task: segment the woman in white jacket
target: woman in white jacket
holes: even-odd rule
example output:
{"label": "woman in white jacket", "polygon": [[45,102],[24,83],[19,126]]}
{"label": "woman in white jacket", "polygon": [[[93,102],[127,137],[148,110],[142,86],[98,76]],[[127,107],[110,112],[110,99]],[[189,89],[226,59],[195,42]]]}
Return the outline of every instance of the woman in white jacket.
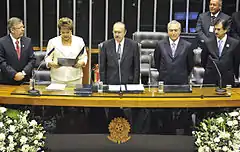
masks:
{"label": "woman in white jacket", "polygon": [[[64,17],[58,20],[58,27],[60,32],[60,36],[55,37],[49,40],[47,48],[47,53],[49,55],[45,60],[47,64],[47,67],[51,68],[51,79],[52,83],[75,84],[82,84],[83,70],[82,68],[86,65],[87,61],[87,55],[85,47],[85,44],[82,38],[77,36],[72,35],[73,26],[72,21],[72,20],[66,17]],[[75,65],[71,66],[60,66],[58,63],[58,58],[76,59]],[[52,50],[54,51],[52,53],[48,53]]]}

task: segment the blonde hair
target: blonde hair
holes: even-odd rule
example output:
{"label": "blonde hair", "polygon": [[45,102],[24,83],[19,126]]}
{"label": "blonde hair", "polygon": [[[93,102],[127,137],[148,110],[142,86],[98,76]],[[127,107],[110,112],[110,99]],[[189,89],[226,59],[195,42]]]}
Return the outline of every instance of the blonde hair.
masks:
{"label": "blonde hair", "polygon": [[64,18],[60,18],[58,22],[58,27],[60,31],[62,27],[66,27],[70,30],[74,29],[73,28],[73,24],[71,19],[67,17],[62,17]]}

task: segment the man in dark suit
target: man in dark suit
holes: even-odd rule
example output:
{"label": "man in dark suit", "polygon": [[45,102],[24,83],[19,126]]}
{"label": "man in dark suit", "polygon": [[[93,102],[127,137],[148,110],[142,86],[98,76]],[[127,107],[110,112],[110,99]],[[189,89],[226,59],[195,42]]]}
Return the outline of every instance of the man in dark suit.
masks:
{"label": "man in dark suit", "polygon": [[[113,26],[113,37],[115,38],[104,42],[101,48],[100,57],[100,80],[105,84],[111,85],[128,84],[138,84],[140,76],[140,60],[138,44],[134,41],[125,37],[127,30],[126,32],[125,24],[121,22],[116,22]],[[132,110],[128,108],[105,108],[106,116],[109,123],[113,118],[120,117],[125,117],[132,124]],[[103,112],[99,111],[102,109],[93,109],[90,115],[92,115],[93,119],[90,123],[94,123],[99,117]],[[119,65],[121,70],[121,83],[119,77]],[[99,114],[96,116],[97,112]],[[120,61],[120,66],[119,64]]]}
{"label": "man in dark suit", "polygon": [[196,30],[198,34],[200,41],[202,42],[206,41],[209,37],[214,37],[214,22],[218,19],[231,20],[231,17],[227,15],[222,12],[221,13],[222,4],[222,0],[210,0],[209,7],[209,11],[201,14],[199,15],[196,27]]}
{"label": "man in dark suit", "polygon": [[216,22],[214,27],[216,36],[209,40],[205,42],[206,47],[204,48],[207,48],[202,51],[201,58],[202,66],[205,68],[204,79],[203,83],[208,84],[214,84],[219,85],[219,76],[213,62],[215,62],[220,71],[222,78],[222,83],[223,87],[227,85],[228,84],[234,85],[234,75],[237,79],[238,78],[239,64],[239,50],[237,50],[237,47],[239,43],[236,39],[234,39],[227,35],[227,32],[229,28],[229,21],[227,20],[218,19]]}
{"label": "man in dark suit", "polygon": [[231,36],[239,40],[240,40],[240,11],[238,12],[233,13],[232,18],[231,35]]}
{"label": "man in dark suit", "polygon": [[[154,57],[155,65],[159,72],[159,80],[164,81],[164,85],[184,85],[189,83],[189,76],[192,70],[193,66],[193,50],[190,43],[180,37],[181,29],[181,25],[178,21],[174,20],[168,23],[168,33],[169,37],[158,42],[156,48],[154,52]],[[152,114],[152,123],[161,122],[162,126],[156,124],[151,126],[157,126],[157,128],[152,128],[153,133],[171,134],[176,132],[180,128],[182,129],[191,126],[187,124],[191,121],[184,121],[184,123],[178,123],[182,118],[186,120],[186,116],[190,118],[188,111],[174,110],[170,109],[168,110],[164,110],[160,111],[156,111],[155,114]],[[188,130],[190,129],[186,129],[185,132]]]}
{"label": "man in dark suit", "polygon": [[0,66],[2,78],[1,83],[4,84],[8,84],[15,85],[20,84],[25,81],[28,81],[32,73],[32,69],[33,69],[35,63],[35,59],[32,48],[31,39],[24,36],[24,26],[22,20],[18,18],[14,17],[13,17],[8,20],[8,29],[10,33],[10,34],[0,38]]}
{"label": "man in dark suit", "polygon": [[[113,33],[114,39],[111,39],[103,43],[100,55],[100,76],[101,82],[102,80],[104,84],[120,84],[119,73],[119,65],[121,70],[121,84],[138,84],[139,82],[140,68],[140,64],[139,51],[137,42],[134,41],[125,37],[126,31],[125,26],[122,22],[118,22],[114,24],[113,29]],[[120,65],[119,64],[119,59],[120,61]]]}
{"label": "man in dark suit", "polygon": [[193,66],[193,51],[191,47],[191,43],[190,43],[183,39],[179,37],[181,32],[181,24],[174,20],[168,23],[168,33],[169,37],[170,38],[159,41],[154,52],[154,55],[155,65],[159,72],[159,79],[160,81],[164,81],[164,84],[172,85],[176,84],[174,85],[188,84],[189,80],[189,76],[192,70]]}

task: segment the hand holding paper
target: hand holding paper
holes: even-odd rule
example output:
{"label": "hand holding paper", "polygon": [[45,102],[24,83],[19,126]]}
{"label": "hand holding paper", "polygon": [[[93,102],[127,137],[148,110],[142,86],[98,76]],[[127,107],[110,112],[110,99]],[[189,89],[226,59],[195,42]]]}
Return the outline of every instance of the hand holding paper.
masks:
{"label": "hand holding paper", "polygon": [[61,67],[57,64],[53,62],[49,62],[48,65],[50,68],[58,68]]}

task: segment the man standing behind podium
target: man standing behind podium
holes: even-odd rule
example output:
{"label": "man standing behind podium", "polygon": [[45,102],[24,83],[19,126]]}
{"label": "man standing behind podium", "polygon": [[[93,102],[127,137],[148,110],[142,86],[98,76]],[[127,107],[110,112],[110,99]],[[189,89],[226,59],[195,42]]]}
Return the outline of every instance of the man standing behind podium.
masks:
{"label": "man standing behind podium", "polygon": [[231,20],[231,17],[225,14],[221,11],[222,7],[222,0],[210,0],[209,7],[209,11],[201,14],[199,15],[196,27],[196,30],[198,34],[200,41],[204,42],[205,41],[210,37],[214,37],[214,22],[218,19]]}
{"label": "man standing behind podium", "polygon": [[[118,22],[114,24],[113,29],[113,33],[114,39],[109,40],[103,43],[100,55],[100,80],[105,84],[139,84],[140,64],[139,51],[137,42],[127,38],[125,38],[126,32],[125,24],[121,22]],[[121,81],[120,83],[119,76],[119,66],[120,66],[121,76]],[[118,61],[120,58],[120,65]]]}
{"label": "man standing behind podium", "polygon": [[181,25],[178,21],[174,20],[168,23],[168,33],[169,37],[170,38],[159,41],[154,52],[154,55],[155,65],[159,72],[159,79],[160,81],[164,81],[164,84],[173,85],[179,85],[188,84],[189,80],[190,79],[188,79],[193,67],[193,51],[191,47],[191,43],[188,42],[180,37],[181,29]]}
{"label": "man standing behind podium", "polygon": [[[134,41],[125,37],[127,30],[126,32],[125,24],[121,22],[116,22],[113,26],[113,35],[114,39],[111,39],[103,43],[100,55],[100,80],[105,84],[113,85],[126,84],[139,84],[140,66],[139,50],[137,42]],[[108,113],[108,109],[104,109],[106,110],[107,120],[111,120],[116,117],[123,116],[128,118],[131,124],[132,122],[132,112],[129,108],[124,109],[114,108],[110,108]],[[120,69],[121,74],[120,75],[119,72],[119,65]],[[119,77],[121,75],[121,83]],[[119,59],[120,61],[120,65],[119,64]]]}
{"label": "man standing behind podium", "polygon": [[32,48],[31,39],[22,35],[24,35],[24,26],[22,20],[18,18],[14,17],[13,17],[8,20],[8,29],[10,33],[10,34],[5,36],[0,39],[0,70],[1,68],[0,74],[0,78],[2,77],[1,83],[4,84],[18,85],[25,81],[29,81],[35,63],[35,59]]}
{"label": "man standing behind podium", "polygon": [[207,48],[203,50],[201,54],[201,58],[202,66],[205,68],[204,79],[203,83],[208,84],[215,84],[219,85],[219,75],[215,66],[213,62],[215,62],[221,74],[222,78],[222,85],[225,86],[228,84],[234,85],[234,74],[238,79],[239,55],[239,50],[237,50],[238,43],[239,43],[236,39],[232,38],[226,34],[229,28],[229,21],[227,20],[218,19],[215,24],[215,28],[214,26],[216,36],[209,40],[205,42],[206,47],[204,48]]}

